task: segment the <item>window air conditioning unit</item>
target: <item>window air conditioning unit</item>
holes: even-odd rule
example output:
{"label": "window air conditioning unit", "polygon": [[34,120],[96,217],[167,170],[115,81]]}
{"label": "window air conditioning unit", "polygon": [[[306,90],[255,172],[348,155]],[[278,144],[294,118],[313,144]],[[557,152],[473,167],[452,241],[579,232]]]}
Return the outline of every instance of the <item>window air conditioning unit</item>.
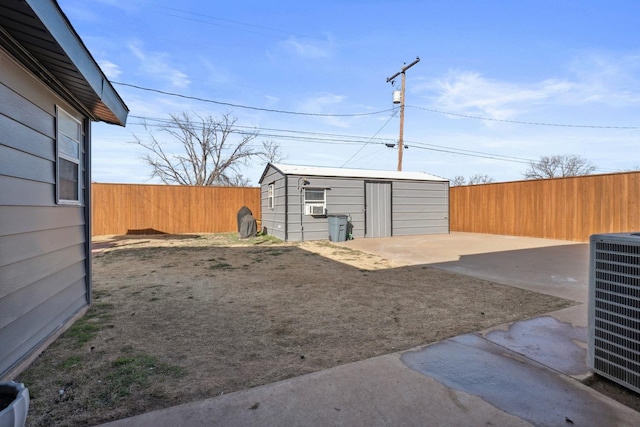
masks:
{"label": "window air conditioning unit", "polygon": [[320,216],[325,215],[325,208],[323,204],[306,204],[305,207],[305,215]]}
{"label": "window air conditioning unit", "polygon": [[590,239],[589,317],[588,362],[593,371],[636,392],[640,392],[640,233],[608,234],[592,235]]}

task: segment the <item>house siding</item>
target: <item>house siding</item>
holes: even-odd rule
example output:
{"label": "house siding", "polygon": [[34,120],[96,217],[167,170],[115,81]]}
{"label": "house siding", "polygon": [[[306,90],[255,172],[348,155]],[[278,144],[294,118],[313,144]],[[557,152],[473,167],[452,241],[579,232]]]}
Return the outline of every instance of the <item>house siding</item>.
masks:
{"label": "house siding", "polygon": [[0,308],[0,377],[19,363],[78,312],[87,306],[90,283],[87,255],[89,236],[85,212],[88,207],[86,193],[86,169],[85,154],[88,150],[88,134],[84,139],[80,161],[84,177],[80,194],[80,205],[56,205],[55,128],[56,104],[85,124],[87,120],[14,60],[6,51],[0,48],[0,189]]}

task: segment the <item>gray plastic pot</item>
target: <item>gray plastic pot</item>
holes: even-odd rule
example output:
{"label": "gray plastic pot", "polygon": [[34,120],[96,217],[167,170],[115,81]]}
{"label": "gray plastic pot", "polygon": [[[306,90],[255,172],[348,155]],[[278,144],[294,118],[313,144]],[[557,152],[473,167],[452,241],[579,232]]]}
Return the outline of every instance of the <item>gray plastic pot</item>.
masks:
{"label": "gray plastic pot", "polygon": [[11,401],[6,408],[0,410],[0,427],[23,427],[25,424],[27,416],[29,404],[29,393],[27,388],[21,383],[12,382],[0,382],[0,397],[4,401],[6,399]]}

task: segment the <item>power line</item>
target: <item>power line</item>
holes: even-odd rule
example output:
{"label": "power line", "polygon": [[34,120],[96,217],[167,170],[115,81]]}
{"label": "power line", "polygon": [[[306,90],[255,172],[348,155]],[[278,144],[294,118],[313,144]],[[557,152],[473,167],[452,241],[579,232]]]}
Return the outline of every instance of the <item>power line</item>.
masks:
{"label": "power line", "polygon": [[[147,3],[153,8],[168,10],[186,15],[190,15],[205,19],[190,18],[186,16],[177,15],[165,12],[155,11],[157,13],[176,18],[198,22],[210,25],[258,34],[262,34],[259,32],[239,27],[248,27],[265,32],[270,32],[285,35],[294,35],[308,39],[314,39],[326,41],[326,39],[304,34],[295,34],[281,29],[232,20],[194,12],[187,10]],[[213,21],[217,21],[233,25],[224,25]]]}
{"label": "power line", "polygon": [[487,117],[464,114],[450,112],[417,106],[406,105],[407,107],[431,112],[448,115],[466,118],[489,121],[529,125],[541,126],[562,127],[579,128],[602,129],[624,129],[628,130],[633,129],[640,129],[640,126],[613,126],[591,125],[560,124],[556,123],[532,122],[501,119],[496,119]]}
{"label": "power line", "polygon": [[[393,108],[371,112],[342,114],[318,113],[301,112],[264,108],[224,102],[211,99],[192,96],[121,82],[111,81],[111,83],[136,89],[176,97],[238,108],[282,114],[323,117],[354,117],[371,116],[386,113],[394,110]],[[540,126],[577,128],[602,129],[637,130],[640,126],[618,126],[596,125],[585,125],[550,123],[509,120],[492,118],[452,112],[411,105],[406,105],[406,107],[435,113],[471,119],[507,123]]]}
{"label": "power line", "polygon": [[[296,130],[289,129],[267,128],[264,127],[260,128],[249,126],[244,126],[235,124],[234,128],[245,129],[260,130],[291,133],[296,134],[317,135],[335,137],[357,139],[362,139],[367,138],[362,136],[339,134],[331,133],[315,132]],[[174,127],[175,123],[172,119],[168,119],[131,115],[128,117],[149,121],[159,122],[170,126],[168,127]],[[129,123],[129,125],[137,125],[158,126],[160,125],[152,125],[145,123]],[[389,138],[377,138],[383,141],[393,141]]]}
{"label": "power line", "polygon": [[[376,156],[384,150],[385,150],[389,149],[385,146],[384,146],[364,156],[359,158],[360,161],[363,166],[366,165],[370,164]],[[369,158],[366,162],[362,163],[363,160],[367,159],[368,158]]]}
{"label": "power line", "polygon": [[[351,145],[356,144],[363,144],[361,148],[339,167],[343,167],[348,163],[368,145],[383,145],[387,146],[391,143],[395,144],[396,141],[390,138],[375,138],[379,133],[391,120],[398,112],[397,108],[394,113],[380,128],[372,137],[338,134],[281,129],[267,128],[259,128],[236,125],[235,128],[254,130],[258,132],[260,136],[293,141],[322,144],[347,144]],[[426,150],[456,155],[458,155],[527,164],[535,160],[530,159],[471,150],[462,149],[410,140],[405,142],[418,149]],[[174,122],[169,119],[155,118],[140,116],[130,116],[134,118],[162,123],[162,125],[149,125],[145,123],[130,123],[130,125],[165,126],[173,127]],[[262,133],[263,129],[269,131],[268,133]]]}
{"label": "power line", "polygon": [[371,138],[363,144],[364,145],[346,161],[340,166],[342,168],[366,147],[390,121],[391,121],[398,111],[397,109],[389,118],[377,131]]}
{"label": "power line", "polygon": [[444,149],[455,150],[456,152],[460,152],[470,154],[476,154],[484,156],[489,155],[489,156],[498,157],[511,160],[522,162],[531,162],[536,160],[526,158],[518,157],[499,154],[488,153],[480,151],[463,149],[446,146],[431,144],[415,141],[405,141],[411,144],[411,146],[419,146],[428,149],[429,147],[433,147],[439,149]]}
{"label": "power line", "polygon": [[440,152],[450,154],[466,156],[470,157],[490,159],[493,160],[506,161],[515,163],[530,164],[531,160],[512,158],[505,156],[495,155],[485,154],[487,155],[479,154],[475,154],[469,153],[462,151],[457,151],[435,148],[431,147],[417,146],[413,144],[409,147],[413,148],[432,151]]}
{"label": "power line", "polygon": [[391,111],[394,109],[388,109],[379,111],[362,113],[340,114],[317,113],[299,112],[264,108],[230,103],[204,98],[192,96],[145,87],[127,83],[111,81],[112,84],[129,87],[145,91],[157,93],[169,96],[173,96],[193,100],[238,108],[262,111],[274,113],[296,115],[307,116],[330,117],[356,117],[377,115]]}
{"label": "power line", "polygon": [[[337,144],[361,145],[363,142],[360,137],[333,138],[317,137],[305,135],[292,135],[273,133],[268,133],[262,132],[262,130],[258,128],[250,128],[258,133],[258,136],[269,138],[276,138],[280,140],[289,140],[303,142]],[[147,125],[147,126],[167,128],[175,129],[179,129],[179,126],[165,125]],[[137,125],[144,126],[144,123],[128,123],[131,125]],[[240,133],[242,132],[231,130],[230,133]],[[375,144],[384,144],[384,142],[379,141]],[[240,126],[235,126],[241,128]]]}

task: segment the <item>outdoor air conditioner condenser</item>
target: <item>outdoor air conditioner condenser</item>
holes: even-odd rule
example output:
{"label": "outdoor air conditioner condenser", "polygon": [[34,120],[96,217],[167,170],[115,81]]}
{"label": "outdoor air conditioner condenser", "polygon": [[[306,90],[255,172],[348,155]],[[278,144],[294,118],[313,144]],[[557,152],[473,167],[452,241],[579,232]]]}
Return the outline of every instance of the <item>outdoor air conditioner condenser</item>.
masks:
{"label": "outdoor air conditioner condenser", "polygon": [[640,392],[640,233],[611,234],[592,235],[590,239],[589,317],[588,362],[593,371],[636,392]]}

